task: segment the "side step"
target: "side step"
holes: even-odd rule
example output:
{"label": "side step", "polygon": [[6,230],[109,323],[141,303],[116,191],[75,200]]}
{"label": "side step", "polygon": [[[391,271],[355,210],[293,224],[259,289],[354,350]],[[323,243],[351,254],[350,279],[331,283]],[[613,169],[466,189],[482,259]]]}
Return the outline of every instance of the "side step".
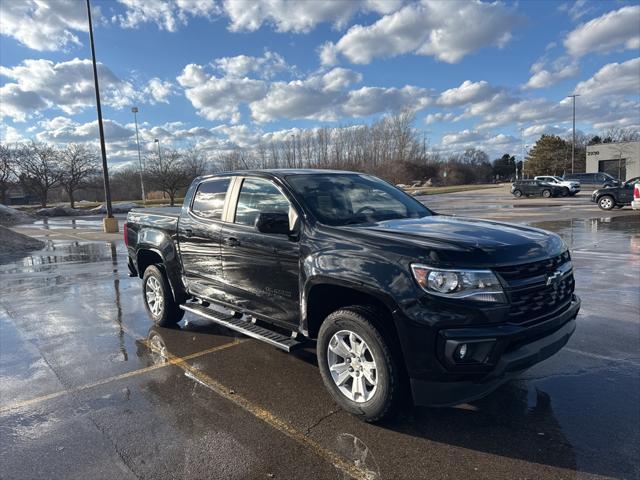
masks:
{"label": "side step", "polygon": [[191,304],[180,305],[181,309],[212,321],[245,335],[265,342],[283,350],[289,352],[303,344],[295,339],[252,323],[241,318],[236,318],[198,304]]}

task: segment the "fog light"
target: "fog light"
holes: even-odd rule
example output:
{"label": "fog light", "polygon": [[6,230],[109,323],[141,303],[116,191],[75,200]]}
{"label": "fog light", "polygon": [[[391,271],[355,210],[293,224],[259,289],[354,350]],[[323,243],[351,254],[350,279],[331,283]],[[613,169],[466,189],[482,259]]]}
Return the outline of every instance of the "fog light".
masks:
{"label": "fog light", "polygon": [[467,344],[462,344],[459,348],[457,354],[459,360],[463,360],[465,358],[468,349]]}

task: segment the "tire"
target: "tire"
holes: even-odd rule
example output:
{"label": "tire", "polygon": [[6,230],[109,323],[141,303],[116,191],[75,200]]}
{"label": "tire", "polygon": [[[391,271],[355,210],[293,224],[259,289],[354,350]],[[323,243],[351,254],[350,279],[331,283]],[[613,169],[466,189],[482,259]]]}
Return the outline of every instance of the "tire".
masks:
{"label": "tire", "polygon": [[542,196],[545,198],[549,198],[553,195],[552,194],[551,190],[547,189],[546,189],[542,191]]}
{"label": "tire", "polygon": [[519,190],[514,190],[513,195],[517,198],[523,197],[521,196],[523,195],[522,192]]}
{"label": "tire", "polygon": [[569,189],[565,187],[561,190],[561,194],[560,194],[562,197],[566,197],[570,195],[570,193]]}
{"label": "tire", "polygon": [[[352,306],[335,311],[326,318],[320,328],[317,344],[317,354],[320,371],[325,386],[335,400],[343,409],[368,422],[376,422],[392,415],[400,404],[402,395],[402,375],[400,370],[399,355],[391,342],[384,340],[392,335],[383,335],[384,318],[378,310],[361,306]],[[359,389],[355,387],[356,382],[363,387]],[[334,352],[329,345],[337,346]],[[370,369],[372,361],[375,373]],[[343,352],[344,358],[335,351]],[[352,359],[346,356],[354,353]],[[342,384],[338,385],[342,376]],[[375,385],[369,381],[375,380]]]}
{"label": "tire", "polygon": [[598,205],[600,209],[605,210],[611,210],[615,205],[615,201],[612,196],[608,195],[602,195],[598,200]]}
{"label": "tire", "polygon": [[143,277],[142,289],[143,293],[143,302],[148,314],[157,326],[166,327],[173,327],[183,318],[184,312],[175,301],[168,281],[162,267],[157,265],[150,265],[145,271]]}

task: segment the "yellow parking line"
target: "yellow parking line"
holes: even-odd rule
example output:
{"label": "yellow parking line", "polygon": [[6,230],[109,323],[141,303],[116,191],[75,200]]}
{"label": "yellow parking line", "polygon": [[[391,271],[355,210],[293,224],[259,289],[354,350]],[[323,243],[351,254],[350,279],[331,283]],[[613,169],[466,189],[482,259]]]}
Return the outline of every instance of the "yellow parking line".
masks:
{"label": "yellow parking line", "polygon": [[268,410],[252,402],[246,398],[220,383],[205,373],[186,363],[186,358],[172,357],[169,353],[169,358],[175,365],[183,370],[187,376],[210,389],[220,396],[240,407],[260,420],[307,448],[345,474],[354,479],[361,480],[366,480],[371,477],[368,471],[359,467],[353,462],[330,450],[325,448],[302,432],[296,429],[292,425]]}
{"label": "yellow parking line", "polygon": [[[0,413],[36,404],[63,396],[64,395],[80,392],[116,381],[139,375],[171,365],[175,365],[182,362],[228,348],[239,344],[246,340],[235,339],[237,340],[201,351],[182,357],[173,357],[165,363],[157,364],[146,367],[107,378],[75,388],[62,390],[20,402],[0,407]],[[141,340],[146,344],[146,340]]]}

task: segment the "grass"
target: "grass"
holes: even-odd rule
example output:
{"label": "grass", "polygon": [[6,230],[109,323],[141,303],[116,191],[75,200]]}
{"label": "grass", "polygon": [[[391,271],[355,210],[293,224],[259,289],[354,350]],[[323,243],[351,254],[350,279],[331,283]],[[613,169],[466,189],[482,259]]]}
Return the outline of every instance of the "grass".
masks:
{"label": "grass", "polygon": [[426,195],[450,193],[461,192],[475,190],[495,188],[499,188],[501,184],[479,184],[477,185],[460,185],[454,186],[432,187],[420,187],[414,188],[408,187],[403,189],[408,193],[414,195]]}

